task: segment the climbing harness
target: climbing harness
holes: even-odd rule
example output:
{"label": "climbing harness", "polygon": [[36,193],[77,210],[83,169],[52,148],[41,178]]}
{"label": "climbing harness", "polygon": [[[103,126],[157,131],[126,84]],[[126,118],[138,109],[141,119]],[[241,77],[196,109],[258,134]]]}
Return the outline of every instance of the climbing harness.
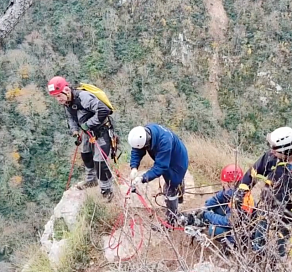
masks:
{"label": "climbing harness", "polygon": [[[110,117],[108,117],[108,121],[109,120],[106,124],[107,128],[108,128],[109,136],[111,140],[111,159],[115,160],[114,161],[114,163],[117,163],[118,160],[122,154],[122,151],[119,146],[120,143],[119,138],[115,131],[112,118]],[[120,152],[119,154],[117,153]]]}
{"label": "climbing harness", "polygon": [[[114,163],[117,164],[117,162],[122,154],[122,151],[119,145],[120,143],[119,138],[115,130],[112,117],[108,116],[102,125],[100,129],[106,128],[108,131],[110,139],[110,148],[111,146],[110,155],[111,159],[113,159]],[[90,140],[93,136],[97,136],[95,135],[91,135],[91,132],[90,135]],[[97,138],[95,137],[94,137],[95,139]]]}

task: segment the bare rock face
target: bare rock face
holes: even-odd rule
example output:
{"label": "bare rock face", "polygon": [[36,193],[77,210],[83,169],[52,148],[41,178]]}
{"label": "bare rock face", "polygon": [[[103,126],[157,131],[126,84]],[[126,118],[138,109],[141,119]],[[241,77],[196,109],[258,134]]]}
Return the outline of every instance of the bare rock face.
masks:
{"label": "bare rock face", "polygon": [[50,219],[47,223],[44,228],[44,232],[40,240],[41,241],[42,249],[44,252],[48,254],[48,257],[53,267],[57,267],[60,261],[60,258],[65,249],[66,245],[66,239],[59,238],[58,231],[56,225],[59,220],[63,224],[61,228],[69,231],[73,230],[77,222],[79,212],[83,206],[88,194],[87,190],[78,190],[75,186],[64,192],[64,193],[62,198],[55,208],[53,214]]}
{"label": "bare rock face", "polygon": [[54,210],[54,217],[57,218],[63,218],[69,230],[72,231],[77,221],[77,218],[80,211],[87,197],[86,190],[78,190],[77,188],[73,187],[65,192],[64,193],[62,198],[61,200],[57,205]]}
{"label": "bare rock face", "polygon": [[47,223],[44,228],[44,232],[40,240],[43,250],[48,253],[51,249],[53,244],[53,234],[54,220],[54,216],[51,216],[50,220]]}
{"label": "bare rock face", "polygon": [[51,262],[53,267],[57,267],[60,262],[60,259],[63,253],[66,246],[67,239],[63,239],[59,241],[54,241],[52,245],[51,249],[48,255],[49,259]]}
{"label": "bare rock face", "polygon": [[[120,260],[127,260],[134,256],[139,255],[145,249],[150,247],[154,249],[160,246],[166,235],[162,232],[155,232],[151,231],[150,223],[154,223],[161,224],[156,218],[150,218],[147,210],[134,192],[129,194],[128,204],[131,209],[135,208],[135,215],[126,212],[125,216],[128,219],[110,236],[103,236],[104,252],[106,259],[110,262],[114,262]],[[78,221],[78,216],[88,196],[93,194],[96,195],[95,188],[80,190],[73,187],[64,193],[62,198],[55,208],[54,213],[45,226],[41,241],[42,249],[47,255],[51,263],[51,267],[57,271],[63,254],[66,250],[67,240],[63,238],[63,232],[73,231]],[[147,207],[158,209],[153,196],[157,195],[162,189],[164,182],[163,177],[152,181],[147,184],[140,184],[136,187],[147,203]],[[220,270],[214,268],[212,263],[199,263],[192,271],[214,272],[213,271],[225,272],[225,270]],[[185,177],[185,184],[189,191],[197,194],[202,192],[194,187],[195,183],[191,174],[188,171]],[[185,205],[189,204],[192,209],[194,200],[199,195],[185,194]],[[123,184],[118,187],[123,198],[129,189],[128,185]],[[157,198],[157,202],[161,205],[165,205],[163,194]],[[166,269],[161,271],[170,271]],[[22,270],[24,272],[30,270]]]}

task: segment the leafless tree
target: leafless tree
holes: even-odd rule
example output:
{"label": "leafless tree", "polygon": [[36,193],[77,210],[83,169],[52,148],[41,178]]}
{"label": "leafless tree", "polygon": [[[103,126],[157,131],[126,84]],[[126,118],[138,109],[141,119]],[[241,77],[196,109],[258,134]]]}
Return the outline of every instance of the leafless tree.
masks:
{"label": "leafless tree", "polygon": [[14,28],[18,23],[23,16],[27,9],[32,5],[33,1],[34,0],[11,0],[3,15],[0,19],[0,39],[7,37],[7,36]]}

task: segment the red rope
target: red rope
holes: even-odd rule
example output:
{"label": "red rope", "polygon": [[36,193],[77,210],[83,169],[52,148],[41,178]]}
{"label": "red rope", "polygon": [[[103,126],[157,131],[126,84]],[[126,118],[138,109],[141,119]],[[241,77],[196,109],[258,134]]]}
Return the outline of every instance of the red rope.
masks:
{"label": "red rope", "polygon": [[[113,250],[117,249],[117,257],[119,254],[119,248],[122,243],[122,241],[120,241],[121,237],[120,235],[117,245],[113,247],[113,244],[111,244],[111,241],[118,227],[121,227],[124,223],[126,219],[125,218],[124,213],[121,213],[117,219],[111,232],[110,237],[108,243],[108,247]],[[140,232],[141,237],[138,245],[136,248],[136,252],[130,256],[125,258],[121,258],[121,261],[127,261],[133,258],[138,252],[142,247],[144,239],[144,236],[142,222],[142,218],[138,215],[139,220]],[[136,236],[135,235],[134,227],[137,223],[137,222],[133,217],[130,221],[129,225],[131,230],[132,237]],[[126,207],[128,196],[130,195],[131,191],[131,187],[129,187],[128,191],[127,191],[124,203],[124,208]]]}
{"label": "red rope", "polygon": [[66,189],[64,190],[68,190],[70,186],[72,176],[73,172],[76,159],[77,155],[78,147],[80,146],[76,146],[73,158],[71,167],[68,178],[66,185]]}
{"label": "red rope", "polygon": [[[138,215],[139,221],[140,230],[141,238],[138,245],[136,249],[136,252],[134,253],[130,256],[125,258],[121,258],[121,261],[128,261],[132,259],[138,252],[142,247],[144,239],[144,235],[143,231],[142,220],[141,216]],[[134,231],[134,227],[136,223],[136,220],[132,219],[131,220],[130,227],[132,231],[132,236],[133,238],[135,233]],[[117,256],[118,254],[119,246],[117,250]]]}
{"label": "red rope", "polygon": [[[149,213],[151,215],[156,212],[150,207],[149,207],[145,199],[136,188],[136,193],[138,198],[144,207]],[[157,217],[161,224],[169,228],[176,230],[180,230],[184,231],[184,228],[180,227],[173,227],[173,226],[169,224],[164,220],[159,217]],[[124,184],[126,184],[129,188],[130,190],[130,185],[128,184],[127,180],[120,175],[120,177]]]}
{"label": "red rope", "polygon": [[110,236],[108,243],[108,247],[113,250],[119,247],[119,245],[123,242],[119,242],[114,248],[113,245],[112,243],[111,245],[111,241],[113,237],[115,232],[116,232],[117,228],[121,227],[124,220],[124,215],[125,214],[121,213],[115,223],[111,233]]}
{"label": "red rope", "polygon": [[[111,232],[108,244],[109,248],[113,250],[117,249],[117,255],[118,253],[119,247],[122,243],[121,240],[120,242],[119,240],[117,245],[113,247],[113,244],[111,244],[111,241],[118,227],[122,226],[124,224],[125,218],[123,213],[121,213],[118,217]],[[144,237],[143,232],[142,219],[139,215],[141,239],[138,246],[136,252],[131,256],[126,258],[120,259],[123,261],[129,260],[133,258],[141,248],[143,244]],[[125,197],[124,208],[125,208],[128,197],[131,192],[131,187],[127,181],[121,174],[117,169],[115,171],[117,176],[121,182],[121,183],[125,184],[129,187]],[[149,207],[146,201],[136,188],[135,194],[136,193],[138,197],[138,198],[142,204],[149,213],[149,214],[153,215],[154,212],[152,208]],[[175,227],[169,224],[165,221],[163,220],[159,217],[157,217],[161,224],[169,228],[176,230],[184,230],[184,228],[180,227]],[[105,160],[106,161],[109,159],[106,153],[101,149],[96,140],[95,140],[94,144],[96,145],[98,149],[101,153]],[[133,219],[131,219],[130,224],[130,226],[132,231],[132,235],[134,238],[134,226],[137,222]],[[90,138],[93,138],[92,134],[88,131],[87,130],[87,134],[88,134]]]}
{"label": "red rope", "polygon": [[[166,220],[161,219],[158,215],[157,218],[160,222],[160,223],[168,228],[176,230],[180,230],[184,231],[184,228],[182,227],[175,227],[169,224],[165,221]],[[153,209],[150,208],[147,204],[147,203],[140,193],[137,193],[137,195],[140,201],[147,210],[151,215],[154,213]]]}
{"label": "red rope", "polygon": [[94,140],[94,144],[97,146],[98,150],[102,153],[102,157],[103,156],[105,161],[109,160],[109,159],[108,155],[104,152],[98,144],[97,141],[89,131],[86,131],[86,132],[92,140],[93,138]]}

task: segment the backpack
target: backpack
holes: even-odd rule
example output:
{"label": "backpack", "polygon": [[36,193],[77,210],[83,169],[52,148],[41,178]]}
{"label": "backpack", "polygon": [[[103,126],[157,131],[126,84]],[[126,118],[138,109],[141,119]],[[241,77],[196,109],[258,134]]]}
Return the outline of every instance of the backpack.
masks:
{"label": "backpack", "polygon": [[108,98],[104,91],[103,91],[97,87],[93,85],[84,83],[81,82],[79,86],[75,89],[80,90],[87,91],[93,94],[94,95],[101,101],[109,108],[113,111],[114,110],[115,110]]}
{"label": "backpack", "polygon": [[[117,134],[116,135],[115,127],[113,123],[113,119],[109,117],[108,116],[108,120],[105,125],[108,128],[109,134],[111,141],[111,158],[115,161],[113,162],[117,163],[117,161],[120,157],[122,153],[121,149],[119,147],[119,138]],[[93,94],[94,95],[108,107],[111,111],[115,110],[104,91],[93,85],[84,83],[80,83],[80,85],[74,89],[82,91],[87,91]],[[120,153],[118,156],[118,151],[120,151]],[[78,106],[81,107],[81,105]]]}

